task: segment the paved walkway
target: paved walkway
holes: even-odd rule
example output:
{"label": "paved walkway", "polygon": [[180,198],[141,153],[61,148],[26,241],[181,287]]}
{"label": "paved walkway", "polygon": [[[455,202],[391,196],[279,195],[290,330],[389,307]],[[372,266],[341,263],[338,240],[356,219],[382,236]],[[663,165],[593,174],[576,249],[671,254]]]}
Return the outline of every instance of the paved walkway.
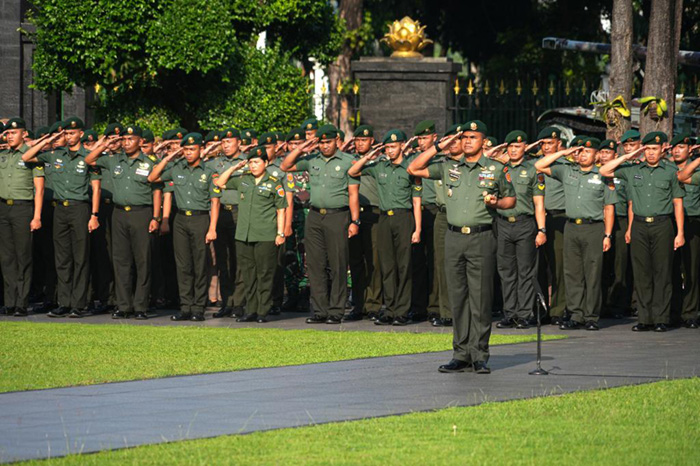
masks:
{"label": "paved walkway", "polygon": [[449,360],[450,352],[410,355],[139,381],[70,388],[0,394],[0,461],[50,457],[146,444],[390,415],[462,405],[474,405],[488,401],[515,399],[700,375],[700,331],[681,329],[662,334],[634,334],[626,323],[597,332],[575,332],[570,339],[544,343],[544,367],[553,373],[549,376],[528,376],[534,365],[535,347],[533,343],[492,347],[491,375],[437,373],[437,366]]}

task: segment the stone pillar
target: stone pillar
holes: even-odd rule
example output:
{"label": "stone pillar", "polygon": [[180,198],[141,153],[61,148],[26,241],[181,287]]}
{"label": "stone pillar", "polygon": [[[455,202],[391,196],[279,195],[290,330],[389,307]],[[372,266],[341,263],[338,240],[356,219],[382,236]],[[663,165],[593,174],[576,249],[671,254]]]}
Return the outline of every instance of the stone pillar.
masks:
{"label": "stone pillar", "polygon": [[422,120],[431,119],[435,121],[437,131],[442,134],[453,122],[454,83],[461,66],[446,58],[409,58],[363,57],[351,65],[354,78],[360,82],[360,119],[362,124],[371,124],[379,138],[387,130],[394,128],[403,129],[410,136],[415,125]]}

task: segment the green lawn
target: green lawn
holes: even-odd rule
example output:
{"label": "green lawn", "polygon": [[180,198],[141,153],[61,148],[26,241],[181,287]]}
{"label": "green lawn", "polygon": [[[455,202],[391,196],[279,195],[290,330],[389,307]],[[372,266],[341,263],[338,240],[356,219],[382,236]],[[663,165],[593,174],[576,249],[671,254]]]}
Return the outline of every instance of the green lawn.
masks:
{"label": "green lawn", "polygon": [[[58,387],[201,373],[303,364],[413,353],[443,351],[451,348],[451,334],[297,330],[239,328],[165,327],[125,325],[50,324],[17,322],[0,322],[0,392]],[[534,335],[519,335],[515,336],[493,335],[492,344],[520,343],[534,340]]]}
{"label": "green lawn", "polygon": [[155,445],[83,455],[74,455],[51,461],[56,465],[188,464],[277,464],[281,465],[308,464],[366,464],[428,465],[537,464],[568,465],[575,464],[644,465],[671,464],[686,465],[700,464],[700,378],[643,385],[500,403],[488,403],[475,407],[453,408],[432,412],[340,423]]}

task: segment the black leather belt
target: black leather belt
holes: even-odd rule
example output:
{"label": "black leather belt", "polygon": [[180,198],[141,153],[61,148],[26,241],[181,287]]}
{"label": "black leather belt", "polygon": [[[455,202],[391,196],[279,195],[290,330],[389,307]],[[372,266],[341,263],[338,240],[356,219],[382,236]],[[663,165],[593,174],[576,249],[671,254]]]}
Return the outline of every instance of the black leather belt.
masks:
{"label": "black leather belt", "polygon": [[210,211],[206,210],[190,210],[178,209],[178,213],[188,217],[191,216],[195,216],[208,215]]}
{"label": "black leather belt", "polygon": [[32,200],[17,200],[0,198],[0,203],[3,203],[9,206],[18,205],[32,204],[35,202]]}
{"label": "black leather belt", "polygon": [[311,206],[310,209],[323,215],[349,211],[349,207],[347,206],[339,208],[319,208]]}
{"label": "black leather belt", "polygon": [[520,222],[527,220],[532,220],[533,216],[531,215],[523,214],[515,216],[504,216],[499,214],[499,217],[509,223],[513,223]]}
{"label": "black leather belt", "polygon": [[671,215],[668,214],[664,215],[653,216],[647,217],[634,214],[634,220],[635,220],[646,223],[655,223],[659,222],[663,220],[670,219]]}
{"label": "black leather belt", "polygon": [[466,226],[459,227],[448,224],[448,229],[451,231],[458,232],[467,235],[488,231],[493,229],[493,226],[489,224],[490,225]]}
{"label": "black leather belt", "polygon": [[123,206],[115,204],[114,205],[115,208],[128,212],[129,212],[133,210],[135,211],[148,209],[152,209],[152,206],[147,205],[143,205],[129,206],[130,205]]}
{"label": "black leather belt", "polygon": [[569,218],[568,221],[569,223],[573,223],[577,225],[586,224],[590,224],[601,223],[604,221],[602,220],[598,220],[579,218]]}
{"label": "black leather belt", "polygon": [[385,210],[380,211],[381,216],[382,215],[389,216],[393,216],[398,213],[404,213],[411,212],[411,209],[404,208],[400,208],[398,209],[394,209],[383,211]]}
{"label": "black leather belt", "polygon": [[551,210],[547,210],[546,212],[553,215],[556,215],[565,213],[565,210],[563,209],[555,209]]}

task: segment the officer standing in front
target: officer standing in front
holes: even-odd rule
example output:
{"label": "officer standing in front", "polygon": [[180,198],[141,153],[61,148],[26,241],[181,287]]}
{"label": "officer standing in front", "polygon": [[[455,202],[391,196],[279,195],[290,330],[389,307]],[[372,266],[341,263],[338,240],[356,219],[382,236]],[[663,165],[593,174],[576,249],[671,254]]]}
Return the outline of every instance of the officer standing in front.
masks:
{"label": "officer standing in front", "polygon": [[[441,180],[445,183],[448,226],[445,242],[445,268],[454,322],[453,339],[453,360],[438,369],[442,372],[463,372],[469,369],[481,374],[491,373],[487,364],[489,356],[489,339],[491,331],[491,310],[495,267],[496,241],[493,232],[493,219],[497,209],[509,209],[515,207],[516,199],[509,169],[498,162],[486,158],[483,153],[483,142],[487,132],[486,124],[475,119],[464,126],[465,131],[443,140],[414,159],[409,166],[409,173],[416,176]],[[464,156],[458,160],[451,159],[436,163],[430,164],[432,158],[447,147],[458,137],[462,138]]]}

